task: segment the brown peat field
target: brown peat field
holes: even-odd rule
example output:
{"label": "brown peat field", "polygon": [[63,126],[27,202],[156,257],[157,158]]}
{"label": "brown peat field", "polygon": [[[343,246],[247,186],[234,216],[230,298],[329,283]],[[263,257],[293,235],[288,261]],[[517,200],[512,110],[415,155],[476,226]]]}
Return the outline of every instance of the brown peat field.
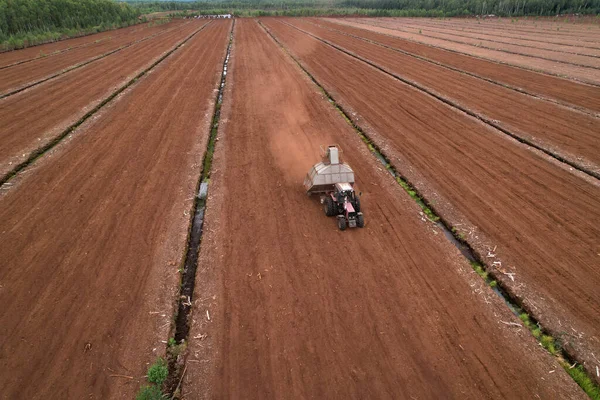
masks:
{"label": "brown peat field", "polygon": [[[161,393],[176,398],[315,398],[364,399],[599,398],[600,368],[600,33],[582,23],[508,23],[502,20],[367,18],[265,18],[225,20],[177,20],[161,25],[136,27],[0,54],[0,398],[124,398]],[[302,185],[306,173],[319,159],[320,145],[339,144],[343,159],[354,169],[366,226],[342,231]]]}

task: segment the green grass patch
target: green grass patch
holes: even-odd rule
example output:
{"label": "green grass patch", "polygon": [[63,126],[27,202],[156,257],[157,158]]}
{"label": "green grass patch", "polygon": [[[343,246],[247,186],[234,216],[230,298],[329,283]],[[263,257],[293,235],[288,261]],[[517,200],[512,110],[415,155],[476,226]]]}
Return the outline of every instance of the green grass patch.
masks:
{"label": "green grass patch", "polygon": [[557,349],[555,345],[555,341],[553,337],[548,335],[542,335],[540,341],[540,342],[544,348],[548,350],[552,355],[556,355],[557,353]]}
{"label": "green grass patch", "polygon": [[522,312],[519,314],[519,318],[527,328],[532,329],[532,324],[530,320],[530,318],[528,314],[524,312]]}
{"label": "green grass patch", "polygon": [[470,263],[474,271],[488,283],[488,274],[483,267],[483,265],[475,261],[471,261]]}
{"label": "green grass patch", "polygon": [[399,185],[412,197],[431,221],[437,222],[440,218],[426,205],[424,201],[412,187],[404,180],[396,175],[396,180]]}
{"label": "green grass patch", "polygon": [[[564,359],[561,353],[562,349],[559,341],[550,335],[543,333],[542,329],[538,324],[533,322],[529,314],[521,309],[517,305],[512,305],[511,308],[518,316],[524,327],[528,329],[537,341],[541,344],[544,349],[557,358],[559,362],[572,378],[586,393],[592,400],[600,400],[600,387],[594,383],[590,377],[586,373],[584,369],[581,365],[572,368]],[[480,276],[493,288],[499,284],[494,280],[489,281],[488,273],[484,270],[483,265],[474,261],[470,263],[474,271]]]}
{"label": "green grass patch", "polygon": [[579,365],[572,368],[568,363],[564,362],[562,364],[563,367],[572,378],[585,392],[592,400],[600,400],[600,388],[589,378],[584,369],[583,366]]}

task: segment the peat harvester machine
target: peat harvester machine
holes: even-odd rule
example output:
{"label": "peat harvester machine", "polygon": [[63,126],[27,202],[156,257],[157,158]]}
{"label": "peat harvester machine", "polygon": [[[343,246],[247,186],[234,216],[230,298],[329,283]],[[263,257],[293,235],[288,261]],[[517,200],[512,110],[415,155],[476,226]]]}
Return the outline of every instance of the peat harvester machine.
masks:
{"label": "peat harvester machine", "polygon": [[321,203],[327,216],[336,216],[339,229],[343,231],[348,227],[364,227],[364,217],[361,211],[359,196],[354,192],[354,173],[350,166],[341,162],[340,157],[341,149],[336,145],[331,145],[326,148],[321,147],[322,161],[314,165],[307,175],[304,181],[304,186],[309,196],[313,194],[319,194]]}

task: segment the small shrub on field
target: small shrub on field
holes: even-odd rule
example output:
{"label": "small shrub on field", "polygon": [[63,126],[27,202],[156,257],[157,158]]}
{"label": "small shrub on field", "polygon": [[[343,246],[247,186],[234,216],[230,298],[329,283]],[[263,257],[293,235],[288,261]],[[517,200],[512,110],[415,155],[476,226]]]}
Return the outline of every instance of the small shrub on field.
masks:
{"label": "small shrub on field", "polygon": [[168,375],[168,368],[166,362],[162,358],[158,358],[156,362],[148,369],[147,378],[149,382],[157,384],[159,387],[165,381]]}
{"label": "small shrub on field", "polygon": [[531,322],[529,318],[529,315],[525,313],[521,313],[519,316],[520,319],[527,328],[530,328],[531,326]]}
{"label": "small shrub on field", "polygon": [[163,394],[160,388],[152,385],[150,386],[145,386],[141,388],[136,397],[136,400],[162,400],[166,398]]}

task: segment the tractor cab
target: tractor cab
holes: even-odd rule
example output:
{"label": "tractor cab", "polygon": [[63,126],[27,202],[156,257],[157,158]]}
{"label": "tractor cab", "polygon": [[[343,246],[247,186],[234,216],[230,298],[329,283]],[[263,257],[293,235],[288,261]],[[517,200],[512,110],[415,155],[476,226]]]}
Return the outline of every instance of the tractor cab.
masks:
{"label": "tractor cab", "polygon": [[345,198],[347,201],[354,202],[355,198],[355,195],[354,190],[350,183],[336,183],[335,186],[335,194],[337,198],[337,202],[343,202]]}

